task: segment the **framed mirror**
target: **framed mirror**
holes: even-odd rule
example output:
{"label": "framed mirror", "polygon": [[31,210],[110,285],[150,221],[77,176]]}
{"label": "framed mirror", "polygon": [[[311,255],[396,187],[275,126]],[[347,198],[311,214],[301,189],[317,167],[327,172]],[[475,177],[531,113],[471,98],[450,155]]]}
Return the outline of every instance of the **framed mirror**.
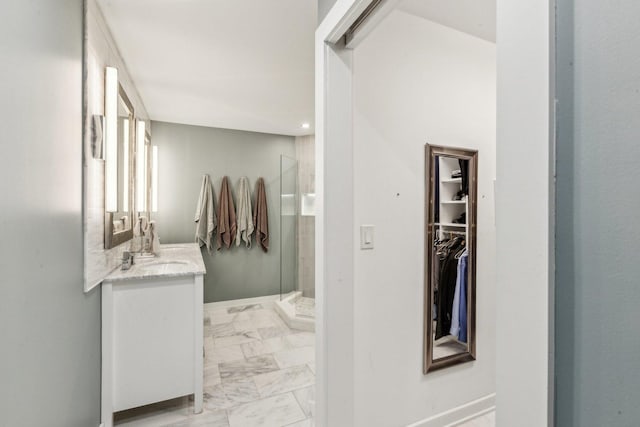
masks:
{"label": "framed mirror", "polygon": [[454,365],[474,360],[476,356],[476,331],[475,326],[476,304],[476,232],[477,210],[477,179],[478,151],[429,145],[425,147],[426,230],[425,242],[424,317],[424,374]]}
{"label": "framed mirror", "polygon": [[113,76],[109,76],[109,71],[114,69],[107,68],[107,75],[105,81],[105,111],[106,133],[105,186],[105,248],[109,249],[130,240],[133,236],[134,184],[133,173],[135,162],[135,127],[133,106],[122,86],[117,83],[117,73],[115,85],[113,80]]}

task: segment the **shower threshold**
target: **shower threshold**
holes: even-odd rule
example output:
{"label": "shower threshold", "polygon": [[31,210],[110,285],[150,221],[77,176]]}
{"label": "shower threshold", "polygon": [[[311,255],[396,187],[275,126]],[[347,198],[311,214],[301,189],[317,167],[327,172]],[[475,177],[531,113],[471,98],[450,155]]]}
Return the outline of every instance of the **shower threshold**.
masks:
{"label": "shower threshold", "polygon": [[315,301],[313,298],[303,297],[301,292],[297,291],[286,296],[281,300],[275,302],[275,309],[283,320],[290,328],[307,331],[315,331]]}

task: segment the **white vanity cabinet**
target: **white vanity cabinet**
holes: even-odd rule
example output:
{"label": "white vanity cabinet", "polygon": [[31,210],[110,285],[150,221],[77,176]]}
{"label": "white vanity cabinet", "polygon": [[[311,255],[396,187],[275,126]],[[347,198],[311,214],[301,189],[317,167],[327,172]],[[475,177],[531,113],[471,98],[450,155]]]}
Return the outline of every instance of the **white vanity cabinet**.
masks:
{"label": "white vanity cabinet", "polygon": [[[203,400],[203,282],[204,266],[199,248],[195,245],[185,245],[185,251],[180,251],[181,247],[173,246],[167,255],[137,263],[127,272],[115,272],[102,283],[102,421],[105,427],[112,427],[113,413],[124,410],[187,395],[194,395],[194,410],[201,413]],[[199,262],[186,261],[185,252],[199,258]]]}

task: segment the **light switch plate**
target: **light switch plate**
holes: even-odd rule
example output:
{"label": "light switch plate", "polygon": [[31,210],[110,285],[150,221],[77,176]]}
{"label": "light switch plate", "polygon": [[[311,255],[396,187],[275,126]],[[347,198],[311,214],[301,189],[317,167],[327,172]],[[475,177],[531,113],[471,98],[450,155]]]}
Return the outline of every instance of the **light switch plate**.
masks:
{"label": "light switch plate", "polygon": [[360,225],[360,249],[374,249],[374,225]]}

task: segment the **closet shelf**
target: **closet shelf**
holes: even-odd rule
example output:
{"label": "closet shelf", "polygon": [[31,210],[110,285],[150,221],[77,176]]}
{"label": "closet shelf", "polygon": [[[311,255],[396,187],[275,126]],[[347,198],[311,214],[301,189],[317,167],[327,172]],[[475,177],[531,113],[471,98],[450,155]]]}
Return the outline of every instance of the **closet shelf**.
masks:
{"label": "closet shelf", "polygon": [[433,225],[438,226],[447,227],[451,227],[466,228],[466,224],[448,223],[436,223]]}
{"label": "closet shelf", "polygon": [[466,200],[452,200],[448,201],[442,201],[439,203],[444,204],[457,204],[462,205],[466,204]]}
{"label": "closet shelf", "polygon": [[462,179],[460,178],[452,178],[450,179],[445,179],[441,180],[441,183],[445,184],[449,184],[454,183],[460,184],[462,183]]}

